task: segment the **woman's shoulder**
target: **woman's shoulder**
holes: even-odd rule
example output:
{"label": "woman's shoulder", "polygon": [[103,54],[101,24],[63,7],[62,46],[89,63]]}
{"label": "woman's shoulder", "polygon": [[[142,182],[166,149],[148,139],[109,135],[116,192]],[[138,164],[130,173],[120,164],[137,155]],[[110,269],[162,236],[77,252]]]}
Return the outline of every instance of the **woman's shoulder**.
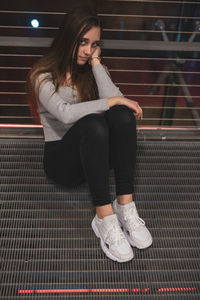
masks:
{"label": "woman's shoulder", "polygon": [[36,80],[36,86],[37,86],[41,87],[45,85],[45,84],[52,83],[52,74],[50,72],[47,72],[39,74]]}
{"label": "woman's shoulder", "polygon": [[50,72],[47,72],[39,74],[37,79],[38,79],[39,82],[42,82],[44,80],[51,81],[52,79],[52,74]]}
{"label": "woman's shoulder", "polygon": [[37,78],[36,79],[35,83],[35,87],[38,94],[40,92],[41,88],[46,88],[47,86],[49,90],[49,83],[50,85],[52,90],[52,76],[50,72],[46,72],[44,73],[39,74]]}

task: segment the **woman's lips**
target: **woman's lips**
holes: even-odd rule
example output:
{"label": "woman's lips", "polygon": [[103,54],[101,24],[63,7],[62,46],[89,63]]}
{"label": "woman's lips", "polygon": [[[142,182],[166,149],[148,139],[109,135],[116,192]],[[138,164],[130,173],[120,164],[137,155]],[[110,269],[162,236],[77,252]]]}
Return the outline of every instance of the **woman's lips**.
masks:
{"label": "woman's lips", "polygon": [[82,56],[78,57],[83,60],[88,60],[88,58],[86,57],[80,57]]}

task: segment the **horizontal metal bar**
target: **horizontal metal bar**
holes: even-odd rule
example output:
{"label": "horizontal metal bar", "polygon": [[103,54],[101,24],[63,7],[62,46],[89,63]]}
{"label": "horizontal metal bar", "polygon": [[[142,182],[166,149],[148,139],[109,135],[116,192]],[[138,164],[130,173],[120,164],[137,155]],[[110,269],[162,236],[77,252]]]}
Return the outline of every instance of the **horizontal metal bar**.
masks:
{"label": "horizontal metal bar", "polygon": [[[200,110],[200,107],[190,107],[192,108],[184,107],[179,107],[175,106],[177,107],[164,107],[165,109],[169,109],[182,110],[193,110],[191,109],[195,110],[199,110],[198,109]],[[164,108],[162,107],[148,106],[141,106],[143,110],[144,109],[162,109]]]}
{"label": "horizontal metal bar", "polygon": [[126,17],[133,18],[144,18],[161,19],[188,19],[186,18],[191,19],[196,19],[194,20],[198,19],[197,17],[193,17],[189,16],[190,17],[184,16],[178,16],[162,15],[147,15],[143,14],[145,15],[140,14],[142,15],[138,15],[130,14],[132,15],[126,14],[98,14],[99,16],[112,17],[124,17],[128,18]]}
{"label": "horizontal metal bar", "polygon": [[[135,69],[107,69],[111,72],[123,72],[140,73],[161,73],[174,74],[172,73],[181,74],[192,74],[196,75],[200,74],[200,72],[184,71],[176,71],[170,70],[172,71],[165,70],[167,71],[159,70],[151,70],[139,69],[141,70]],[[14,66],[2,67],[0,65],[0,70],[28,70],[33,69],[30,67],[12,67]],[[26,82],[24,81],[18,81],[8,80],[10,81],[4,80],[0,80],[0,82]]]}
{"label": "horizontal metal bar", "polygon": [[0,124],[0,128],[43,128],[43,127],[42,125],[32,124],[34,125],[26,124]]}
{"label": "horizontal metal bar", "polygon": [[[194,118],[189,119],[181,118],[183,119],[175,118],[170,118],[172,119],[168,118],[143,118],[142,121],[148,120],[149,121],[155,121],[164,120],[169,121],[167,120],[173,121],[171,120],[176,121],[189,121],[187,122],[191,121],[200,120],[200,119],[192,119]],[[13,119],[11,118],[18,119],[32,119],[32,117],[30,116],[17,116],[14,115],[10,116],[0,116],[0,119]]]}
{"label": "horizontal metal bar", "polygon": [[24,37],[6,36],[0,36],[0,46],[19,47],[49,47],[53,39],[44,37],[43,38],[31,37]]}
{"label": "horizontal metal bar", "polygon": [[[140,60],[157,61],[165,61],[163,62],[170,61],[180,61],[180,60],[179,58],[170,58],[162,57],[164,58],[150,57],[129,57],[131,56],[123,57],[116,57],[102,56],[103,59],[121,60]],[[0,57],[41,57],[44,55],[36,54],[17,54],[9,53],[11,54],[5,53],[0,53]],[[200,59],[190,58],[183,58],[185,59],[181,59],[181,61],[182,62],[192,61],[193,62],[199,62],[200,60]]]}
{"label": "horizontal metal bar", "polygon": [[[137,129],[140,130],[146,129],[148,130],[155,129],[172,130],[192,130],[199,131],[199,128],[198,128],[194,126],[177,126],[175,125],[170,127],[168,126],[151,126],[137,125]],[[0,128],[43,128],[43,126],[42,125],[32,124],[34,125],[26,124],[5,124],[1,123],[0,126]]]}
{"label": "horizontal metal bar", "polygon": [[4,103],[6,104],[0,104],[0,107],[27,107],[30,105],[28,104],[8,104]]}
{"label": "horizontal metal bar", "polygon": [[29,29],[38,30],[36,31],[41,30],[57,30],[60,28],[58,27],[49,27],[51,26],[45,27],[46,26],[37,27],[37,29],[36,29],[31,26],[27,26],[13,25],[0,25],[0,28],[13,29]]}
{"label": "horizontal metal bar", "polygon": [[154,83],[156,84],[150,83],[132,83],[128,82],[130,83],[122,82],[123,83],[119,82],[121,83],[116,82],[117,85],[122,85],[137,86],[167,86],[171,87],[169,86],[178,87],[184,86],[191,87],[198,87],[196,88],[200,87],[200,85],[192,84],[194,85],[190,84],[175,84],[177,83],[169,84],[162,84]]}
{"label": "horizontal metal bar", "polygon": [[114,40],[106,39],[108,40],[103,40],[103,48],[106,49],[111,49],[132,50],[140,50],[169,51],[200,51],[200,43],[196,42],[189,43],[187,42],[174,42],[154,41],[149,41],[129,40]]}
{"label": "horizontal metal bar", "polygon": [[6,53],[2,53],[1,52],[0,57],[41,57],[44,55],[36,54],[15,54],[9,53],[11,54]]}
{"label": "horizontal metal bar", "polygon": [[[138,97],[159,98],[165,96],[164,94],[159,94],[159,95],[157,94],[153,95],[155,94],[149,95],[151,94],[134,94],[128,95],[124,94],[125,97]],[[0,91],[0,95],[27,95],[27,93],[23,92],[16,92],[4,91]],[[187,96],[181,95],[169,95],[166,97],[171,98],[175,98],[173,97],[180,98],[184,98]],[[197,95],[191,97],[197,99],[199,99],[200,101],[200,96],[195,96]]]}
{"label": "horizontal metal bar", "polygon": [[[106,32],[122,32],[147,33],[153,33],[160,34],[161,32],[157,30],[152,30],[134,29],[130,29],[108,28],[103,28],[103,31]],[[27,26],[9,25],[0,25],[0,28],[13,29],[25,29],[38,30],[36,31],[43,30],[59,30],[59,27],[52,27],[48,26],[48,27],[43,26],[36,28],[38,29],[33,29],[33,27],[31,26]],[[165,30],[165,33],[172,34],[170,33],[186,34],[190,34],[190,35],[194,33],[194,31],[183,31],[169,30]]]}
{"label": "horizontal metal bar", "polygon": [[27,93],[23,92],[12,92],[0,91],[0,95],[8,95],[6,94],[10,95],[14,94],[15,95],[27,95]]}
{"label": "horizontal metal bar", "polygon": [[[160,34],[163,32],[156,30],[150,30],[134,29],[124,29],[112,28],[106,29],[107,28],[103,29],[103,31],[108,32],[126,32],[143,33],[153,33]],[[185,34],[190,34],[190,35],[194,33],[193,31],[183,31],[169,30],[165,30],[165,33],[172,34],[170,33]],[[1,25],[0,27],[1,29]],[[31,28],[30,26],[29,28]],[[42,27],[41,29],[43,29]]]}
{"label": "horizontal metal bar", "polygon": [[191,125],[185,126],[187,125],[182,126],[178,125],[180,126],[174,125],[170,127],[168,125],[164,126],[166,125],[158,126],[149,126],[137,125],[137,130],[144,130],[142,129],[149,130],[155,129],[168,130],[191,130],[200,131],[200,129],[198,127],[194,126],[189,126]]}
{"label": "horizontal metal bar", "polygon": [[[28,104],[16,104],[16,103],[14,104],[0,103],[0,107],[27,107],[30,105]],[[165,107],[165,109],[169,109],[182,110],[200,110],[200,107],[190,107],[192,108],[185,107],[181,107],[175,106],[177,107]],[[144,109],[152,109],[150,110],[157,109],[163,109],[163,107],[149,106],[142,106],[141,104],[141,108]]]}
{"label": "horizontal metal bar", "polygon": [[[179,62],[193,61],[197,62],[200,61],[200,59],[186,58],[182,59],[178,58],[174,58],[164,57],[163,58],[157,57],[122,57],[116,56],[114,57],[106,56],[101,57],[105,59],[122,60],[144,60],[161,61],[181,61]],[[0,55],[1,57],[1,53]]]}
{"label": "horizontal metal bar", "polygon": [[[157,98],[165,96],[167,96],[163,94],[136,94],[126,95],[126,94],[123,96],[128,97],[148,97],[152,98],[153,96],[153,98],[157,97]],[[169,98],[183,98],[187,96],[182,95],[167,95],[168,99]],[[196,98],[200,100],[200,95],[196,96],[192,96],[192,98]]]}
{"label": "horizontal metal bar", "polygon": [[169,1],[163,0],[107,0],[110,2],[123,2],[121,1],[128,2],[138,2],[153,3],[166,3],[175,4],[173,3],[178,4],[200,4],[200,3],[192,1],[191,2],[187,1],[182,1],[178,0],[180,1],[170,0],[172,1],[168,0]]}
{"label": "horizontal metal bar", "polygon": [[[110,49],[133,50],[138,50],[171,51],[200,51],[200,43],[196,42],[189,43],[187,42],[175,42],[153,41],[127,40],[118,40],[104,39],[102,47],[104,49]],[[45,37],[40,38],[38,37],[26,37],[4,36],[0,36],[0,46],[23,47],[49,47],[53,39]]]}
{"label": "horizontal metal bar", "polygon": [[[151,18],[156,19],[154,18],[171,19],[197,19],[197,17],[187,16],[180,16],[162,15],[154,15],[136,14],[127,14],[109,13],[99,13],[98,16],[103,17],[126,17],[133,18]],[[11,11],[6,10],[2,10],[0,13],[11,14],[26,14],[50,15],[65,15],[65,13],[61,12],[57,12],[39,11],[21,11],[23,10],[18,11],[14,11],[10,10]],[[162,3],[166,3],[166,1],[160,1]],[[176,3],[174,2],[168,2],[171,3]],[[194,4],[198,4],[200,3],[196,3]],[[158,1],[154,1],[157,2],[159,2]],[[152,0],[151,2],[153,2]]]}
{"label": "horizontal metal bar", "polygon": [[[0,80],[0,83],[25,83],[28,81],[16,80]],[[0,69],[1,69],[1,68],[0,67]]]}
{"label": "horizontal metal bar", "polygon": [[[142,73],[140,72],[145,73],[165,73],[169,74],[173,73],[182,74],[200,74],[200,72],[196,72],[184,71],[176,71],[170,70],[172,71],[165,70],[167,71],[159,70],[146,70],[142,69],[138,70],[134,69],[109,69],[110,72],[131,72],[135,73],[133,72]],[[1,70],[1,66],[0,68]]]}
{"label": "horizontal metal bar", "polygon": [[12,115],[14,116],[0,116],[0,119],[13,119],[11,118],[18,119],[32,119],[32,117],[30,116],[18,116]]}
{"label": "horizontal metal bar", "polygon": [[[159,84],[155,83],[157,84],[149,83],[138,83],[122,82],[118,83],[120,82],[115,82],[115,84],[120,85],[137,86],[169,86],[169,87],[171,86],[175,87],[173,86],[179,87],[183,86],[199,88],[200,86],[200,85],[192,84],[174,84],[176,83],[170,84]],[[8,80],[0,80],[0,82],[5,83],[26,83],[26,81],[22,81]]]}
{"label": "horizontal metal bar", "polygon": [[10,70],[8,69],[13,70],[17,70],[15,69],[20,70],[27,70],[32,68],[30,67],[0,67],[0,69]]}
{"label": "horizontal metal bar", "polygon": [[[196,17],[188,16],[180,16],[162,15],[154,15],[136,14],[127,14],[109,13],[99,13],[98,16],[103,17],[126,17],[133,18],[151,18],[156,19],[154,18],[171,19],[197,19]],[[2,10],[0,13],[11,14],[27,14],[50,15],[64,15],[66,14],[62,12],[58,12],[36,11],[15,11],[9,10],[11,11],[6,10]],[[200,3],[195,3],[198,4]],[[171,1],[170,3],[172,3]]]}
{"label": "horizontal metal bar", "polygon": [[34,14],[49,15],[65,15],[65,13],[63,12],[57,12],[49,11],[51,12],[45,11],[32,11],[16,10],[1,10],[0,13],[13,14],[32,14],[30,15]]}
{"label": "horizontal metal bar", "polygon": [[194,118],[189,119],[181,118],[183,119],[175,118],[143,118],[142,121],[144,120],[148,120],[155,121],[160,120],[173,121],[171,120],[176,121],[191,121],[200,120],[199,118],[197,119],[192,119]]}

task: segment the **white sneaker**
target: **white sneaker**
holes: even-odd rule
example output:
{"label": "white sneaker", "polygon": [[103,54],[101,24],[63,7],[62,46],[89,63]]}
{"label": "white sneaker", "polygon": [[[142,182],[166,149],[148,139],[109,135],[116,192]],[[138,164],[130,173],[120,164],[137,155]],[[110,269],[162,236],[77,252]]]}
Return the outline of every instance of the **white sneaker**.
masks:
{"label": "white sneaker", "polygon": [[134,202],[131,202],[125,205],[119,205],[116,198],[113,203],[113,209],[118,218],[119,221],[123,229],[125,235],[127,239],[131,245],[140,249],[143,249],[148,247],[151,246],[152,242],[152,238],[150,233],[148,229],[146,228],[145,223],[139,216]]}
{"label": "white sneaker", "polygon": [[115,214],[104,217],[103,219],[99,219],[96,214],[93,220],[91,225],[96,235],[101,241],[101,245],[102,249],[107,256],[111,259],[118,262],[125,262],[130,261],[134,257],[132,249],[129,244],[124,234],[119,225],[119,223],[116,215]]}

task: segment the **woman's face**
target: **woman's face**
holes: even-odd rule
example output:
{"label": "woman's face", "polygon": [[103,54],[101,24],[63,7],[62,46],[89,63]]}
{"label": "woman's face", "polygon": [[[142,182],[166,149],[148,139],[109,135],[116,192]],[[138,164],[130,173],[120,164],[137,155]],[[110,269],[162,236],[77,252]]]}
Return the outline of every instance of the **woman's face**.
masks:
{"label": "woman's face", "polygon": [[80,65],[84,65],[93,54],[99,45],[100,41],[100,28],[98,27],[92,27],[81,39],[78,50],[77,57],[77,64]]}

